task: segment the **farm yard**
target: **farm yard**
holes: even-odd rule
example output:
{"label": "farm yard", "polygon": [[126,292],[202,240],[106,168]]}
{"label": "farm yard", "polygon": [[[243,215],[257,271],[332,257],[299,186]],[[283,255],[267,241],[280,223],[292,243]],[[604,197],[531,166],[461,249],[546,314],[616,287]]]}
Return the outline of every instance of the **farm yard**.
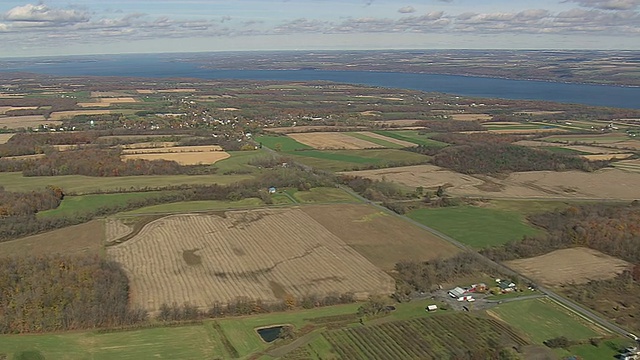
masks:
{"label": "farm yard", "polygon": [[177,215],[165,217],[147,224],[135,237],[121,244],[107,248],[108,257],[122,263],[130,276],[133,303],[155,312],[164,303],[189,303],[204,308],[216,303],[228,303],[240,297],[247,297],[268,302],[289,296],[300,297],[307,294],[353,293],[360,298],[365,298],[371,294],[390,294],[395,290],[393,280],[300,209],[292,208],[279,210],[227,211],[224,217],[213,215]]}
{"label": "farm yard", "polygon": [[557,286],[565,284],[582,284],[592,280],[601,280],[612,279],[625,270],[630,269],[632,265],[627,262],[602,253],[596,250],[582,247],[563,249],[554,251],[546,254],[531,258],[512,260],[505,263],[509,267],[530,278],[549,286]]}

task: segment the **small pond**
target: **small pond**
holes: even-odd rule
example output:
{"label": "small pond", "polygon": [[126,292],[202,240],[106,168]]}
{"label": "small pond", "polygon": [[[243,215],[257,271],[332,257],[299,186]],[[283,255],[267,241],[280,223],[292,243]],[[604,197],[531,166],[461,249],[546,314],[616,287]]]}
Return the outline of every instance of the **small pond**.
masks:
{"label": "small pond", "polygon": [[260,336],[264,341],[269,343],[275,341],[279,337],[281,330],[286,326],[284,325],[277,325],[279,326],[274,326],[263,328],[257,329],[257,331]]}

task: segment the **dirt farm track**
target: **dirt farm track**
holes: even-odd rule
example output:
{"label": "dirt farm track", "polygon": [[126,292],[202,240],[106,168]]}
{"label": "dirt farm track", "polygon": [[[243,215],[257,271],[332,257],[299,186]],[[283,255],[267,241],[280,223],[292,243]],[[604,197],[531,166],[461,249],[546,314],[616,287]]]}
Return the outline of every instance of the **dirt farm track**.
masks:
{"label": "dirt farm track", "polygon": [[154,312],[164,303],[188,303],[205,308],[217,302],[223,304],[242,296],[267,302],[282,299],[287,293],[297,298],[310,294],[322,295],[350,292],[364,299],[370,294],[391,294],[394,290],[394,280],[299,208],[227,211],[223,216],[204,214],[188,214],[167,216],[149,223],[133,238],[121,244],[108,248],[108,256],[122,264],[129,277],[132,290],[132,303]]}

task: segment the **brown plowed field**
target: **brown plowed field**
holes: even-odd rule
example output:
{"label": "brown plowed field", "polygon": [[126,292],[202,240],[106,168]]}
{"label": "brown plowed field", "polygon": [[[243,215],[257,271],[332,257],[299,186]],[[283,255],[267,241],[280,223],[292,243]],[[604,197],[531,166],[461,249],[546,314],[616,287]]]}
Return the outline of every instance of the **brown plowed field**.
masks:
{"label": "brown plowed field", "polygon": [[111,110],[75,110],[71,111],[62,111],[54,112],[50,114],[50,120],[61,120],[68,117],[69,118],[73,117],[77,115],[96,115],[107,114],[111,113]]}
{"label": "brown plowed field", "polygon": [[8,134],[0,134],[0,144],[4,144],[8,142],[10,138],[14,136],[16,134],[10,133]]}
{"label": "brown plowed field", "polygon": [[193,146],[171,147],[138,148],[128,149],[124,149],[121,156],[123,160],[134,159],[157,160],[163,160],[174,161],[182,165],[212,164],[218,161],[229,158],[231,155],[223,151],[222,148],[216,145],[209,145],[205,146]]}
{"label": "brown plowed field", "polygon": [[226,212],[225,217],[213,215],[172,215],[149,223],[133,238],[119,245],[110,247],[107,251],[109,257],[121,263],[130,278],[133,303],[155,312],[162,303],[190,303],[205,309],[216,302],[227,303],[241,296],[271,302],[288,293],[298,298],[308,294],[322,295],[351,292],[363,298],[371,294],[391,294],[394,290],[394,280],[299,208]]}
{"label": "brown plowed field", "polygon": [[54,121],[58,119],[47,120],[41,115],[27,115],[23,116],[12,116],[0,117],[0,128],[5,127],[5,126],[9,129],[27,128],[30,127],[36,128],[42,125],[52,124],[53,125],[59,125],[63,123],[59,121]]}
{"label": "brown plowed field", "polygon": [[509,267],[526,276],[547,285],[553,286],[572,283],[579,284],[588,282],[590,280],[604,280],[613,278],[631,266],[628,262],[622,260],[602,253],[592,249],[580,247],[553,251],[547,254],[531,258],[514,260],[504,263]]}
{"label": "brown plowed field", "polygon": [[10,241],[0,242],[0,254],[5,255],[28,255],[33,256],[54,254],[55,253],[62,253],[66,255],[85,254],[101,255],[104,239],[104,220],[93,220],[85,223],[54,230]]}
{"label": "brown plowed field", "polygon": [[288,135],[288,136],[301,143],[312,147],[316,149],[349,149],[351,150],[356,149],[379,148],[383,146],[364,140],[362,140],[346,134],[337,132],[315,132],[311,133],[293,133]]}
{"label": "brown plowed field", "polygon": [[417,146],[413,143],[396,139],[382,135],[376,133],[370,132],[357,132],[360,134],[373,138],[382,140],[406,147],[412,147]]}
{"label": "brown plowed field", "polygon": [[360,204],[344,204],[339,206],[330,205],[304,206],[302,210],[365,257],[376,266],[388,271],[392,270],[397,262],[409,260],[423,261],[453,256],[459,251],[456,247],[445,241],[418,227],[412,225],[400,218],[393,216],[374,207]]}
{"label": "brown plowed field", "polygon": [[483,185],[483,181],[473,176],[461,174],[456,172],[433,165],[416,165],[414,166],[409,166],[370,170],[343,172],[341,174],[360,176],[376,180],[385,180],[402,184],[413,188],[421,186],[425,188],[432,188],[445,185],[456,187],[466,187],[478,185]]}

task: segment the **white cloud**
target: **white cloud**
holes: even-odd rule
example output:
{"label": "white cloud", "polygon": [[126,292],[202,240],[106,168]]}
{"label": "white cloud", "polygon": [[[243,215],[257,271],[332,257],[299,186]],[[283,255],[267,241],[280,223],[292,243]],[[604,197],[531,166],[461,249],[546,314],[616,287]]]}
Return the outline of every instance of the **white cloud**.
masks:
{"label": "white cloud", "polygon": [[36,5],[28,4],[27,5],[15,7],[11,9],[4,15],[4,19],[8,21],[23,22],[35,22],[58,23],[76,23],[89,21],[90,16],[87,12],[76,10],[52,9],[43,4]]}
{"label": "white cloud", "polygon": [[406,6],[399,9],[398,8],[398,12],[403,14],[414,13],[416,12],[416,9],[414,7],[410,6]]}

